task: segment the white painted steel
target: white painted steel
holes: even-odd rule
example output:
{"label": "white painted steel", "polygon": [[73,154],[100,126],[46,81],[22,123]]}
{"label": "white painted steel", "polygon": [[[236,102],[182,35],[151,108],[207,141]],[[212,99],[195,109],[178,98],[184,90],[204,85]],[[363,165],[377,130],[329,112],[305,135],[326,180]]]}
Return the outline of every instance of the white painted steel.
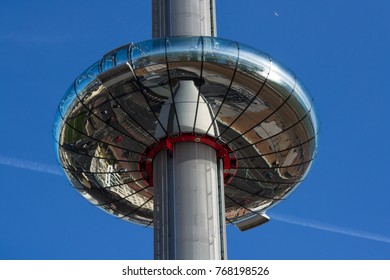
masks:
{"label": "white painted steel", "polygon": [[224,212],[221,213],[223,186],[219,188],[220,178],[216,152],[212,147],[200,143],[184,142],[185,143],[175,143],[172,154],[164,150],[155,157],[153,165],[154,172],[155,202],[155,259],[224,259],[226,253]]}
{"label": "white painted steel", "polygon": [[153,38],[158,38],[172,36],[216,36],[216,23],[215,0],[152,0],[152,30]]}

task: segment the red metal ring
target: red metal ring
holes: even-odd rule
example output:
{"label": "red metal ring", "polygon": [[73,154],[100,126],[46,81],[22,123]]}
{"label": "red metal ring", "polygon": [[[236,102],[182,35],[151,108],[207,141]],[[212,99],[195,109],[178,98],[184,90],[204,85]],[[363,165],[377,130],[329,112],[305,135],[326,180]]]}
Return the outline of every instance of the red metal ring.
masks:
{"label": "red metal ring", "polygon": [[173,151],[173,145],[176,143],[188,142],[192,142],[201,143],[209,146],[215,149],[217,153],[217,158],[223,160],[223,166],[224,184],[229,183],[236,173],[238,163],[235,155],[227,144],[222,144],[216,143],[217,139],[207,135],[197,135],[193,133],[183,133],[172,136],[168,136],[161,139],[157,144],[147,147],[144,152],[140,157],[138,163],[138,169],[141,174],[143,178],[149,185],[153,187],[153,160],[156,155],[162,150],[166,149],[172,153]]}

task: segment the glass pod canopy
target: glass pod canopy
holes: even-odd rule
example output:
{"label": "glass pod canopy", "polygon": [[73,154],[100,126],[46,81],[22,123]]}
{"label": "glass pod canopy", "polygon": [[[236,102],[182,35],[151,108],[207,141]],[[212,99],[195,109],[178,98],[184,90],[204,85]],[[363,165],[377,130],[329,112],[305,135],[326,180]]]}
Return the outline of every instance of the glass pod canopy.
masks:
{"label": "glass pod canopy", "polygon": [[[153,187],[148,168],[148,152],[161,144],[162,140],[177,141],[184,138],[188,141],[200,141],[212,146],[224,147],[225,177],[225,216],[228,223],[237,224],[254,220],[293,191],[306,176],[315,155],[317,143],[317,122],[311,99],[303,86],[292,73],[265,54],[245,45],[233,41],[212,37],[168,37],[123,46],[105,55],[77,78],[67,91],[59,105],[53,131],[55,137],[58,160],[71,183],[87,200],[119,218],[147,226],[153,226]],[[168,102],[172,105],[171,116],[175,121],[173,127],[169,127],[159,116]],[[177,97],[178,90],[184,83],[196,88],[197,97]],[[195,109],[186,113],[191,121],[182,121],[178,109],[181,102],[193,103]],[[209,111],[210,117],[204,120],[204,107]]]}

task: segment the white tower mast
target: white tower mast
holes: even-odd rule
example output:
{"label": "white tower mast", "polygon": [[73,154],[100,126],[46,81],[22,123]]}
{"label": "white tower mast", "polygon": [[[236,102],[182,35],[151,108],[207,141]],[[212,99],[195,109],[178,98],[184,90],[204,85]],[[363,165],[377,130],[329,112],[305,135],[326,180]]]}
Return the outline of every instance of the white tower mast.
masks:
{"label": "white tower mast", "polygon": [[172,36],[217,36],[216,23],[215,0],[152,0],[152,34],[153,38],[160,38]]}
{"label": "white tower mast", "polygon": [[[226,259],[226,237],[223,169],[221,160],[217,158],[217,151],[212,147],[192,140],[173,144],[170,151],[164,149],[157,154],[153,161],[155,259]],[[153,20],[153,38],[176,36],[216,36],[215,11],[215,0],[152,0]],[[157,129],[155,135],[158,139],[182,134],[193,135],[194,131],[206,134],[212,122],[213,117],[206,101],[204,100],[194,82],[190,80],[178,81],[178,86],[172,94],[173,96],[164,104],[159,116],[159,120],[164,129]],[[217,137],[218,129],[208,131],[208,136]]]}

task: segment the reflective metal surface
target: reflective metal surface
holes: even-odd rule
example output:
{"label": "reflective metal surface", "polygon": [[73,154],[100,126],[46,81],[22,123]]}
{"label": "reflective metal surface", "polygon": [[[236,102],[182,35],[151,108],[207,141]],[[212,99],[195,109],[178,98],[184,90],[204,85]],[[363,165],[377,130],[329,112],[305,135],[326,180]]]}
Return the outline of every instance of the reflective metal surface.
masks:
{"label": "reflective metal surface", "polygon": [[[225,187],[226,219],[228,223],[236,223],[255,218],[286,197],[305,178],[316,152],[317,136],[317,122],[311,99],[302,85],[293,74],[273,60],[267,55],[249,47],[232,41],[210,37],[170,37],[127,45],[109,53],[79,76],[69,88],[59,105],[53,130],[56,141],[58,159],[71,183],[86,199],[110,213],[123,219],[147,226],[153,226],[153,188],[144,177],[141,163],[145,150],[159,143],[160,136],[154,136],[157,129],[162,137],[175,137],[183,133],[212,136],[217,144],[227,144],[230,148],[230,158],[237,158],[237,170],[226,170],[235,174]],[[182,125],[174,109],[172,118],[176,117],[177,127],[173,130],[160,121],[159,116],[165,102],[169,99],[174,108],[177,89],[182,80],[191,80],[198,90],[199,98],[190,102],[207,103],[212,116],[207,129],[197,130],[196,121],[202,117],[198,110],[194,112],[194,126]]]}

